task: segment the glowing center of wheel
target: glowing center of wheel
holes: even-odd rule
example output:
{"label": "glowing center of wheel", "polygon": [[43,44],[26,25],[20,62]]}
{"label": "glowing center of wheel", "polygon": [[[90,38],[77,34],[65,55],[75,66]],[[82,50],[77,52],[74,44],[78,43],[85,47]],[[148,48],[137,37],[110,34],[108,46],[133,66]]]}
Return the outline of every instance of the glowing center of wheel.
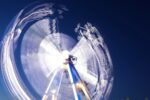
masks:
{"label": "glowing center of wheel", "polygon": [[63,59],[65,60],[69,58],[69,51],[65,50],[63,50],[62,53]]}

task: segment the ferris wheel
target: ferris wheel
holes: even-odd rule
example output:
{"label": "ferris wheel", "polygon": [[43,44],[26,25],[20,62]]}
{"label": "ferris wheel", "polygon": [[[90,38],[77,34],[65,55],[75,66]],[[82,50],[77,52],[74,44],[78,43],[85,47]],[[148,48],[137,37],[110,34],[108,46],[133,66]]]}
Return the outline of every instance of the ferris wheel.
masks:
{"label": "ferris wheel", "polygon": [[112,72],[113,68],[110,56],[106,45],[100,33],[97,28],[90,23],[87,22],[86,24],[82,26],[78,24],[73,33],[68,33],[59,30],[59,20],[62,20],[63,14],[68,9],[61,5],[57,6],[54,4],[45,3],[43,4],[33,4],[27,7],[20,11],[17,15],[12,21],[6,31],[6,34],[2,42],[1,57],[1,66],[3,77],[5,81],[6,86],[12,98],[19,100],[103,100],[107,99],[110,93],[112,87],[113,81],[113,77]]}

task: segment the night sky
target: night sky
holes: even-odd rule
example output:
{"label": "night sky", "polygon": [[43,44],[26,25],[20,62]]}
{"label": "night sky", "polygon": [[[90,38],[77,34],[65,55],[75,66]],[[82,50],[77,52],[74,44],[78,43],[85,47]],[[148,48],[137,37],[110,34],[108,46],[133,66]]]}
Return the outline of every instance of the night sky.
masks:
{"label": "night sky", "polygon": [[[65,17],[66,18],[66,22],[68,26],[64,26],[67,32],[71,33],[75,27],[79,22],[83,24],[90,22],[97,27],[100,31],[107,45],[113,62],[114,70],[113,75],[114,73],[114,83],[110,98],[110,100],[149,100],[150,98],[150,59],[150,4],[148,1],[140,0],[101,0],[54,0],[52,1],[66,5],[69,10]],[[0,3],[0,41],[4,34],[3,34],[7,26],[14,16],[23,8],[36,0],[1,0]],[[6,98],[6,91],[4,91],[2,82],[0,82],[0,98]]]}

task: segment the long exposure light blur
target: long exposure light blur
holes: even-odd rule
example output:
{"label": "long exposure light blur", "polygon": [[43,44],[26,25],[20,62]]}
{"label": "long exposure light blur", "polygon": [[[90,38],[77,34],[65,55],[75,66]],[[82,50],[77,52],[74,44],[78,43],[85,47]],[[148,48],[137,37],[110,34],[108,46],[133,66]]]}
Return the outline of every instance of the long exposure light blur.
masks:
{"label": "long exposure light blur", "polygon": [[[60,100],[83,100],[87,99],[96,100],[104,100],[108,98],[112,87],[113,82],[113,78],[112,74],[113,68],[110,56],[107,47],[104,42],[102,37],[97,28],[90,23],[87,23],[81,27],[79,23],[73,33],[67,33],[59,31],[59,19],[67,9],[63,6],[55,6],[55,4],[43,3],[45,4],[31,5],[20,11],[12,21],[6,31],[5,36],[2,42],[1,55],[1,65],[3,77],[4,81],[5,79],[6,86],[9,91],[12,98],[19,100],[32,100],[45,98],[48,100],[54,100],[53,98]],[[65,63],[63,62],[68,61],[70,55],[71,62]],[[78,79],[80,82],[75,83],[75,79]],[[81,94],[78,89],[83,89]]]}

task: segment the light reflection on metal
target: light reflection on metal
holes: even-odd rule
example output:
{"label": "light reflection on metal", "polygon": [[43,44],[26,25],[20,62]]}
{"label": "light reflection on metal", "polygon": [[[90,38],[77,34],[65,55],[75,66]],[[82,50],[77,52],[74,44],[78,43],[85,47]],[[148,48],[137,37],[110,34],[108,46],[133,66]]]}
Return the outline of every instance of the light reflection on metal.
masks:
{"label": "light reflection on metal", "polygon": [[19,100],[35,100],[33,99],[51,100],[103,100],[107,99],[110,93],[112,86],[113,82],[113,78],[112,73],[113,68],[110,56],[107,48],[99,31],[92,24],[88,23],[83,26],[82,27],[79,23],[75,29],[75,33],[68,34],[68,33],[58,31],[59,26],[58,21],[63,18],[63,13],[68,10],[64,6],[60,5],[44,3],[39,5],[31,5],[20,11],[10,24],[7,30],[4,38],[2,42],[1,55],[1,67],[4,81],[5,79],[6,86],[10,93],[10,97]]}

